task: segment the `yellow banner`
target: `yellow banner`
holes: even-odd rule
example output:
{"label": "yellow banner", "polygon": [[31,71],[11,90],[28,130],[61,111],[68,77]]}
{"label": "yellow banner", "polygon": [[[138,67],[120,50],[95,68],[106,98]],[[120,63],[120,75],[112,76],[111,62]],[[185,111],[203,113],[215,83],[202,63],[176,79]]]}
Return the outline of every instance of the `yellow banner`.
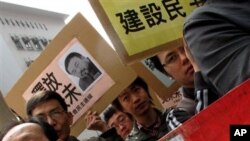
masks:
{"label": "yellow banner", "polygon": [[177,39],[182,36],[182,30],[183,22],[186,16],[191,13],[192,10],[198,7],[202,4],[202,0],[140,0],[100,0],[100,4],[101,4],[109,19],[125,48],[129,56],[134,55],[147,50]]}

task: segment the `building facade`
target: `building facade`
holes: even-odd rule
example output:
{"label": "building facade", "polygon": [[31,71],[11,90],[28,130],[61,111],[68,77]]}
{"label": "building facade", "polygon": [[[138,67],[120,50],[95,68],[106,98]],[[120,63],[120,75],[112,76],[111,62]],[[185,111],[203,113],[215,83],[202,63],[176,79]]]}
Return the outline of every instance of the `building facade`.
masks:
{"label": "building facade", "polygon": [[65,19],[69,16],[65,14],[52,12],[29,7],[18,5],[2,2],[0,2],[0,89],[5,96],[21,76],[27,68],[39,55],[53,39],[57,34],[65,25]]}

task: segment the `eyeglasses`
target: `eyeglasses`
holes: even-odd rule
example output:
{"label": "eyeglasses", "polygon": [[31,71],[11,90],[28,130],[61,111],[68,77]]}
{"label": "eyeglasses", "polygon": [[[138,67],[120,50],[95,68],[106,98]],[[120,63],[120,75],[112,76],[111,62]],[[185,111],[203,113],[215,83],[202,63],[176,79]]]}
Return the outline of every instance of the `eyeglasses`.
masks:
{"label": "eyeglasses", "polygon": [[129,118],[128,117],[124,115],[120,115],[117,119],[117,121],[112,124],[111,127],[114,127],[117,131],[122,124],[122,126],[126,125],[127,121],[128,123]]}
{"label": "eyeglasses", "polygon": [[36,117],[37,117],[45,121],[47,121],[47,118],[48,116],[52,119],[56,120],[62,117],[63,115],[64,112],[65,114],[65,110],[61,109],[57,110],[58,109],[54,110],[51,111],[47,114],[44,113],[36,115]]}
{"label": "eyeglasses", "polygon": [[181,55],[185,55],[185,51],[183,47],[179,47],[178,49],[171,52],[166,56],[162,65],[163,67],[167,67],[165,66],[175,63],[173,62],[177,62],[175,61],[180,58]]}

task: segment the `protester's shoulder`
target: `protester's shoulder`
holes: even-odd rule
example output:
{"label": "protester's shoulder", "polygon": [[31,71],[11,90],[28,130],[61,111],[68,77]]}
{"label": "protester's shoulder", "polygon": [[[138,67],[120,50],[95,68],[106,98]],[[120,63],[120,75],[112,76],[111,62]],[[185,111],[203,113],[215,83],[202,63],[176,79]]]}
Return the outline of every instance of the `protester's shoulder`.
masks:
{"label": "protester's shoulder", "polygon": [[211,0],[207,2],[202,6],[198,7],[191,12],[186,18],[184,24],[184,25],[187,23],[202,19],[214,19],[216,16],[218,19],[227,17],[231,17],[231,15],[228,15],[228,12],[232,12],[232,8],[238,7],[238,8],[242,9],[237,11],[239,12],[240,10],[241,12],[244,11],[246,5],[249,5],[249,2],[244,2],[244,4],[240,4],[234,0],[226,0],[228,1],[220,0]]}
{"label": "protester's shoulder", "polygon": [[115,128],[112,128],[110,129],[105,132],[101,134],[99,140],[102,141],[121,141],[124,139],[120,138],[122,137],[118,135]]}
{"label": "protester's shoulder", "polygon": [[92,137],[88,139],[82,139],[78,141],[105,141],[101,139],[103,138],[97,137]]}
{"label": "protester's shoulder", "polygon": [[111,136],[109,138],[97,137],[92,137],[88,139],[83,139],[79,141],[123,141],[122,138],[119,138]]}
{"label": "protester's shoulder", "polygon": [[68,141],[81,141],[79,140],[75,137],[74,136],[70,136],[67,140]]}
{"label": "protester's shoulder", "polygon": [[136,125],[135,121],[133,124],[133,128],[132,129],[128,135],[126,140],[133,139],[136,137],[137,138],[139,136],[140,132],[137,126]]}
{"label": "protester's shoulder", "polygon": [[222,12],[219,11],[221,10],[215,7],[217,6],[212,6],[208,4],[204,4],[203,6],[198,7],[191,12],[186,18],[184,22],[184,26],[187,23],[192,22],[197,20],[206,19],[206,18],[211,16],[211,13],[213,16],[216,12],[217,14]]}
{"label": "protester's shoulder", "polygon": [[164,112],[164,114],[169,114],[171,112],[175,113],[180,112],[186,111],[185,108],[179,107],[170,107],[172,108],[167,108]]}
{"label": "protester's shoulder", "polygon": [[146,139],[147,138],[149,137],[144,133],[140,131],[135,122],[133,125],[133,127],[131,131],[128,136],[127,135],[126,141],[138,141],[136,140],[140,141],[139,140],[141,141]]}
{"label": "protester's shoulder", "polygon": [[183,122],[190,118],[192,115],[192,114],[188,112],[185,108],[179,107],[173,107],[175,108],[170,108],[166,109],[165,113],[163,114],[167,115],[167,119],[173,119],[171,118],[175,119],[180,120],[178,121]]}
{"label": "protester's shoulder", "polygon": [[108,140],[107,140],[101,137],[92,137],[88,139],[82,139],[79,141],[110,141]]}

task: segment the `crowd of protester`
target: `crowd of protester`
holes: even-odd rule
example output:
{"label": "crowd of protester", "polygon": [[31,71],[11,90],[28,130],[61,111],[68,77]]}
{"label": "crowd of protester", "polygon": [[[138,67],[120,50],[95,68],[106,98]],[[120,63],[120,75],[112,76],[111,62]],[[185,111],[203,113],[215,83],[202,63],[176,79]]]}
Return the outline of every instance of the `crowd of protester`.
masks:
{"label": "crowd of protester", "polygon": [[[124,89],[112,103],[104,112],[104,119],[102,119],[96,111],[88,111],[84,118],[86,122],[86,128],[92,130],[97,130],[103,133],[99,136],[82,140],[91,141],[121,141],[125,140],[132,141],[156,141],[172,130],[180,126],[191,117],[205,109],[212,103],[249,78],[250,74],[250,50],[249,46],[250,38],[250,20],[249,18],[250,12],[249,8],[250,4],[249,0],[206,0],[205,4],[193,11],[186,19],[183,26],[183,46],[178,47],[160,52],[156,55],[150,58],[157,69],[181,85],[179,91],[182,95],[182,100],[174,107],[162,110],[158,109],[153,103],[148,85],[141,77],[137,77],[128,87]],[[16,139],[25,140],[32,139],[44,141],[80,141],[75,137],[70,135],[70,127],[73,121],[73,115],[68,111],[67,106],[64,100],[58,93],[50,91],[43,91],[36,94],[27,102],[26,109],[28,120],[21,123],[13,123],[6,131],[2,132],[1,137],[2,141],[11,141]]]}

